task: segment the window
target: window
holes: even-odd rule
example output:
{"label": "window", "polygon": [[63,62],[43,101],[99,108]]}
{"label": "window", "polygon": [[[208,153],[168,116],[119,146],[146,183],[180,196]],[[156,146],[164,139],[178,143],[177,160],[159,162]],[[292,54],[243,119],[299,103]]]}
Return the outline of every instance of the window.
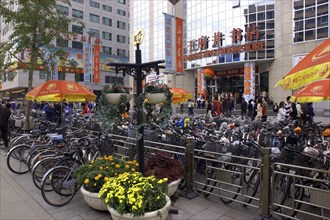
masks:
{"label": "window", "polygon": [[73,0],[71,1],[79,3],[83,4],[83,0]]}
{"label": "window", "polygon": [[95,38],[99,38],[100,37],[99,30],[94,29],[90,28],[89,31],[90,36]]}
{"label": "window", "polygon": [[74,9],[72,9],[72,17],[83,19],[83,11],[78,10]]}
{"label": "window", "polygon": [[117,14],[124,16],[126,15],[126,12],[124,10],[118,9],[117,10]]}
{"label": "window", "polygon": [[125,57],[126,55],[126,51],[122,49],[117,49],[117,55],[120,56]]}
{"label": "window", "polygon": [[116,82],[122,84],[124,83],[124,81],[123,77],[113,76],[105,76],[105,83],[112,83]]}
{"label": "window", "polygon": [[117,42],[124,43],[126,43],[126,39],[125,36],[119,35],[117,35]]}
{"label": "window", "polygon": [[45,79],[45,72],[43,71],[39,71],[39,79]]}
{"label": "window", "polygon": [[112,26],[112,20],[110,18],[104,17],[103,16],[102,22],[103,24],[108,26]]}
{"label": "window", "polygon": [[56,41],[57,48],[58,47],[63,47],[68,48],[68,40],[62,39],[57,38]]}
{"label": "window", "polygon": [[108,32],[104,32],[103,30],[102,35],[102,39],[108,40],[112,40],[112,34]]}
{"label": "window", "polygon": [[96,8],[100,8],[100,4],[97,2],[90,0],[89,3],[90,6]]}
{"label": "window", "polygon": [[82,50],[83,48],[83,43],[81,42],[76,41],[72,41],[72,47],[73,49],[77,49]]}
{"label": "window", "polygon": [[329,5],[328,1],[324,1],[320,0],[316,1],[298,0],[300,1],[294,1],[293,6],[294,19],[293,22],[294,29],[293,30],[293,35],[294,37],[293,42],[299,42],[310,41],[318,39],[328,38],[329,36],[328,30],[323,28],[328,26],[328,22],[329,14],[328,9]]}
{"label": "window", "polygon": [[126,0],[117,0],[117,2],[125,5]]}
{"label": "window", "polygon": [[124,29],[125,31],[126,27],[126,23],[121,21],[117,21],[117,28],[122,29]]}
{"label": "window", "polygon": [[102,5],[103,10],[110,12],[112,12],[112,7],[107,5],[102,4],[104,5]]}
{"label": "window", "polygon": [[112,52],[112,48],[111,47],[103,46],[102,47],[102,52],[105,54],[110,54],[111,56]]}
{"label": "window", "polygon": [[63,15],[68,15],[68,7],[59,5],[57,5],[57,12],[60,13],[65,14]]}
{"label": "window", "polygon": [[72,32],[75,33],[79,34],[83,34],[83,27],[81,26],[76,25],[72,25]]}
{"label": "window", "polygon": [[89,14],[89,21],[97,23],[99,23],[99,16],[94,14]]}

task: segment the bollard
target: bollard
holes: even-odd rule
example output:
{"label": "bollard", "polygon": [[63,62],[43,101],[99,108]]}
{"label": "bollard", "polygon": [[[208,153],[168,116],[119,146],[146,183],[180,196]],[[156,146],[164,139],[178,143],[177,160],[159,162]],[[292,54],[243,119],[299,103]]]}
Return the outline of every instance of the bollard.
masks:
{"label": "bollard", "polygon": [[270,211],[271,203],[271,159],[270,161],[271,148],[260,148],[261,152],[263,156],[262,159],[262,177],[261,204],[261,214],[254,219],[258,220],[263,219],[263,220],[270,219],[277,219],[272,216]]}
{"label": "bollard", "polygon": [[193,139],[192,137],[188,137],[186,140],[185,155],[185,178],[184,176],[185,184],[185,188],[180,194],[180,196],[190,199],[192,199],[198,196],[198,193],[194,191],[193,180],[194,182],[194,175],[193,177],[194,171],[194,152]]}

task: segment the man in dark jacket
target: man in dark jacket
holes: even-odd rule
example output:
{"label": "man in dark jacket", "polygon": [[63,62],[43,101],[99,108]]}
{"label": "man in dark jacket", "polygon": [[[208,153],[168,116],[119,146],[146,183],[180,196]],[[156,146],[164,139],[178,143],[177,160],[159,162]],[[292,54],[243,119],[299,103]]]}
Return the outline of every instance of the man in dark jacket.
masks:
{"label": "man in dark jacket", "polygon": [[8,121],[11,114],[11,105],[12,104],[8,103],[4,107],[0,105],[0,129],[2,133],[2,137],[4,144],[5,148],[8,148]]}
{"label": "man in dark jacket", "polygon": [[248,105],[244,98],[243,97],[241,104],[241,116],[243,120],[246,118],[247,111],[248,107]]}

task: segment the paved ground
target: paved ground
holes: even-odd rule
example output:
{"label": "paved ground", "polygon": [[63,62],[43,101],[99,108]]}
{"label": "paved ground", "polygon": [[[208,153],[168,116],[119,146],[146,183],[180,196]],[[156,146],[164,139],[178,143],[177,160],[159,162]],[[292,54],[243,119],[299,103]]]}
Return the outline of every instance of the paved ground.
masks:
{"label": "paved ground", "polygon": [[[17,175],[8,170],[6,163],[6,153],[3,149],[3,146],[0,146],[0,161],[1,165],[0,176],[0,219],[4,220],[25,219],[23,220],[46,219],[77,219],[96,220],[111,219],[109,212],[96,211],[89,207],[84,201],[80,191],[70,203],[63,207],[54,207],[50,206],[44,202],[40,192],[33,184],[29,173],[21,175]],[[182,220],[186,219],[205,220],[229,220],[233,219],[240,220],[253,219],[258,216],[259,210],[254,208],[244,208],[237,204],[223,205],[219,199],[211,198],[206,199],[201,195],[191,200],[179,196],[179,191],[171,198],[173,207],[178,209],[178,215],[170,214],[168,220]]]}

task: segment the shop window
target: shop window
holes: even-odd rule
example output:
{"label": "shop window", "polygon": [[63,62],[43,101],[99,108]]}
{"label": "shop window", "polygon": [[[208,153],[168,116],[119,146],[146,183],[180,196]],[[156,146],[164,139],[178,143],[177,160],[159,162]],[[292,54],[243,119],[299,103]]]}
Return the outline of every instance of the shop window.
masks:
{"label": "shop window", "polygon": [[57,48],[58,47],[63,47],[68,48],[68,40],[61,39],[57,38],[56,41]]}
{"label": "shop window", "polygon": [[83,43],[81,42],[76,41],[72,41],[72,48],[75,49],[83,50]]}
{"label": "shop window", "polygon": [[65,80],[65,73],[61,72],[59,72],[58,79],[61,80]]}
{"label": "shop window", "polygon": [[105,83],[112,83],[117,82],[121,84],[125,83],[124,82],[124,81],[123,77],[115,76],[105,76]]}

